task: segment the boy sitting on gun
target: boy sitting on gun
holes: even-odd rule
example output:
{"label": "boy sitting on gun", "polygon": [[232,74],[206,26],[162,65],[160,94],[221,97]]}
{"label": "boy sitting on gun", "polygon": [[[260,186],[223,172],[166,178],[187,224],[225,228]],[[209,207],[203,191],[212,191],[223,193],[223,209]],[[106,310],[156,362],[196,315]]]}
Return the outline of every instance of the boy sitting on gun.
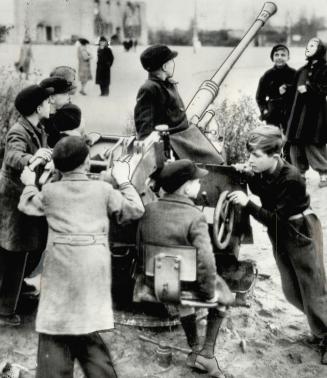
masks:
{"label": "boy sitting on gun", "polygon": [[183,159],[165,165],[157,179],[159,184],[166,193],[158,202],[153,202],[145,206],[145,215],[140,221],[139,229],[140,233],[140,239],[146,244],[181,246],[192,246],[196,248],[198,253],[197,270],[197,285],[196,289],[203,301],[218,302],[217,307],[209,309],[205,342],[201,347],[197,331],[196,316],[193,308],[181,306],[179,308],[181,323],[186,335],[187,341],[192,350],[187,359],[187,365],[207,372],[212,377],[225,377],[220,369],[214,353],[215,346],[220,327],[226,313],[226,309],[234,300],[233,296],[225,282],[217,273],[216,265],[208,229],[208,225],[204,214],[196,208],[192,200],[197,198],[200,188],[200,179],[206,175],[208,171],[197,167],[194,163],[187,159]]}
{"label": "boy sitting on gun", "polygon": [[321,225],[319,219],[310,207],[310,198],[306,191],[306,184],[300,173],[296,168],[280,158],[283,142],[281,131],[276,127],[267,125],[258,127],[251,132],[248,138],[247,145],[250,155],[248,162],[244,164],[236,164],[235,168],[239,171],[247,173],[248,184],[251,192],[260,198],[263,207],[256,205],[243,191],[233,191],[228,198],[235,204],[245,207],[255,219],[267,226],[268,235],[271,241],[276,262],[281,275],[282,288],[287,300],[306,315],[314,340],[320,343],[321,349],[321,363],[327,365],[327,290],[323,254],[323,241]]}
{"label": "boy sitting on gun", "polygon": [[21,177],[22,182],[26,185],[20,199],[19,210],[31,216],[46,216],[49,228],[48,239],[41,282],[41,293],[36,322],[36,330],[39,334],[37,378],[61,378],[73,376],[74,360],[78,360],[86,376],[96,378],[110,378],[117,377],[107,347],[97,332],[112,329],[114,325],[111,294],[111,262],[108,242],[109,217],[114,217],[118,223],[140,218],[143,214],[144,210],[140,197],[129,181],[129,165],[125,162],[115,162],[112,172],[112,176],[118,185],[119,190],[115,190],[108,182],[88,180],[86,173],[89,163],[89,150],[83,138],[76,136],[67,136],[59,141],[54,148],[52,157],[55,166],[62,174],[62,180],[44,185],[40,192],[35,185],[35,174],[29,168],[25,168]]}

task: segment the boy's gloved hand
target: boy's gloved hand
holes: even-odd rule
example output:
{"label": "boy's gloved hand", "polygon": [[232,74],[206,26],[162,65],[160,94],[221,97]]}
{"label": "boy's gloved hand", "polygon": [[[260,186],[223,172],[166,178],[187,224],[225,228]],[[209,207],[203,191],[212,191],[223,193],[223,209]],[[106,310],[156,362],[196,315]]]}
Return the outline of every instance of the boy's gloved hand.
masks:
{"label": "boy's gloved hand", "polygon": [[25,186],[30,185],[35,185],[36,176],[35,172],[30,169],[29,167],[25,167],[22,173],[21,174],[20,178],[22,182]]}
{"label": "boy's gloved hand", "polygon": [[119,161],[115,161],[111,173],[113,178],[114,178],[118,185],[120,185],[124,183],[129,182],[129,172],[130,174],[129,164],[126,162]]}
{"label": "boy's gloved hand", "polygon": [[234,204],[240,205],[240,206],[244,207],[248,204],[249,200],[249,198],[244,192],[240,191],[234,191],[228,195],[228,199]]}
{"label": "boy's gloved hand", "polygon": [[30,163],[31,163],[36,160],[36,159],[41,158],[45,160],[45,162],[49,162],[51,160],[52,156],[52,150],[48,148],[41,148],[36,151],[36,152],[30,160],[29,164]]}
{"label": "boy's gloved hand", "polygon": [[286,93],[287,89],[287,88],[286,84],[284,84],[280,86],[279,89],[279,93],[282,95]]}
{"label": "boy's gloved hand", "polygon": [[307,92],[307,88],[306,85],[299,85],[297,89],[299,93],[303,94],[303,93]]}

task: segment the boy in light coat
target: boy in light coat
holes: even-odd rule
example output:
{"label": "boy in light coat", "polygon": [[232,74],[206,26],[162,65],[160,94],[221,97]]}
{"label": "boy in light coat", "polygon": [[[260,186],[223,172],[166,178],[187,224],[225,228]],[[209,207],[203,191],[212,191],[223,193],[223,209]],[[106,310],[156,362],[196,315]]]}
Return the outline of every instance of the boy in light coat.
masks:
{"label": "boy in light coat", "polygon": [[27,214],[35,216],[46,216],[49,227],[49,233],[41,285],[40,301],[36,321],[36,329],[39,334],[39,344],[37,378],[59,378],[73,375],[74,360],[77,359],[87,377],[102,378],[117,377],[111,361],[109,351],[97,332],[112,329],[114,325],[111,294],[111,263],[108,242],[109,217],[115,217],[118,223],[140,218],[144,213],[143,205],[136,191],[129,181],[129,167],[127,163],[116,162],[113,168],[112,174],[118,185],[119,190],[115,190],[111,185],[104,181],[89,181],[85,173],[89,163],[89,150],[83,138],[76,136],[69,136],[60,140],[56,145],[53,152],[54,166],[64,175],[60,181],[44,185],[41,192],[34,186],[35,176],[27,167],[23,172],[21,179],[26,186],[20,200],[19,209]]}

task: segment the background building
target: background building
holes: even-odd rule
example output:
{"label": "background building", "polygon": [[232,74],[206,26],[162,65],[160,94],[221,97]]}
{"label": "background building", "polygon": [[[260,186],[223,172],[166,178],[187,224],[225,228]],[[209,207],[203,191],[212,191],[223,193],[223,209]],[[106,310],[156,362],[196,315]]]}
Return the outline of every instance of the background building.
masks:
{"label": "background building", "polygon": [[73,40],[79,37],[83,37],[92,41],[96,40],[98,36],[103,35],[109,38],[113,35],[118,36],[118,40],[131,39],[129,38],[137,39],[140,44],[147,44],[146,9],[145,2],[135,2],[119,0],[30,0],[14,0],[13,15],[13,28],[9,34],[7,40],[16,43],[20,43],[23,39],[25,35],[29,36],[34,43],[49,43],[54,42],[58,43]]}

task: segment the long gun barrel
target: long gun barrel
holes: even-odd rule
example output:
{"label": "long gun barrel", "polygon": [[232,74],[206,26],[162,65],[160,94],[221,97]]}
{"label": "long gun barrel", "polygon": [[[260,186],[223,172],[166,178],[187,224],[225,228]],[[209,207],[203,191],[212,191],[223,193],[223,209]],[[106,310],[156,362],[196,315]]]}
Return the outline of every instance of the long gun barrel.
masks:
{"label": "long gun barrel", "polygon": [[190,102],[186,110],[188,118],[191,124],[197,125],[208,107],[211,104],[218,94],[219,88],[222,83],[243,52],[258,32],[269,18],[277,12],[277,6],[271,2],[266,2],[258,16],[252,25],[246,33],[238,45],[234,49],[214,74],[210,80],[204,81]]}

